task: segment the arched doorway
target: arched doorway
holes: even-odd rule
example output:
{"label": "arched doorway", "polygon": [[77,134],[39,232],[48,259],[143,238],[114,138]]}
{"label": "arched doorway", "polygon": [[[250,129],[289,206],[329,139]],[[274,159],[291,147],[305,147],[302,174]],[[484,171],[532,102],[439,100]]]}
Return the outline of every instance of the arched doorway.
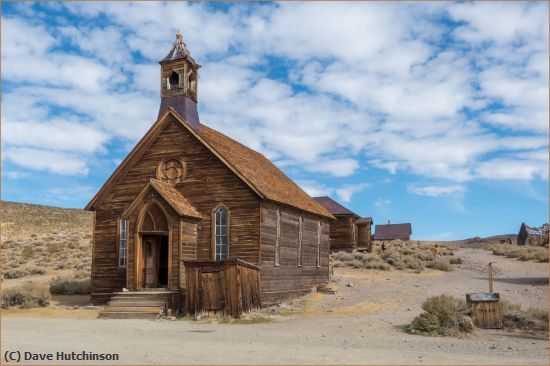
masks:
{"label": "arched doorway", "polygon": [[169,230],[170,225],[169,219],[159,202],[153,201],[144,207],[140,215],[140,223],[138,227],[141,247],[138,247],[137,276],[137,288],[167,288],[169,284],[169,251],[170,253]]}

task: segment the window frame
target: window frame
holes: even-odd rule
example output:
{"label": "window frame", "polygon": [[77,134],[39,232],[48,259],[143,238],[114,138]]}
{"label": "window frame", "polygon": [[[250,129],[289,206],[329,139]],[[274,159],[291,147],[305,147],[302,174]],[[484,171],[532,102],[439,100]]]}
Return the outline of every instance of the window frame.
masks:
{"label": "window frame", "polygon": [[276,233],[275,244],[274,265],[276,266],[280,266],[280,253],[281,231],[281,213],[280,209],[277,209],[276,216]]}
{"label": "window frame", "polygon": [[117,222],[117,229],[118,233],[117,237],[118,241],[117,260],[117,267],[123,269],[121,268],[126,268],[127,264],[128,239],[128,229],[129,223],[128,219],[124,218],[120,218]]}
{"label": "window frame", "polygon": [[[211,244],[212,254],[211,256],[213,261],[223,261],[229,258],[230,238],[230,222],[231,214],[229,209],[223,204],[219,204],[212,210],[211,217]],[[224,259],[220,254],[220,259],[218,259],[218,246],[222,246],[223,244],[217,245],[217,237],[222,235],[217,235],[217,226],[218,228],[217,219],[217,213],[221,210],[226,212],[225,235],[226,240],[225,247],[225,255]]]}

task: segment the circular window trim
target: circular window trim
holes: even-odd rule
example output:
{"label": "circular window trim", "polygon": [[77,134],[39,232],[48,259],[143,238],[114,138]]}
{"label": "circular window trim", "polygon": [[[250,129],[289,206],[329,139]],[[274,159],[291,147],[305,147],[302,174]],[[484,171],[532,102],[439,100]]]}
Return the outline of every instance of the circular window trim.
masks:
{"label": "circular window trim", "polygon": [[[169,184],[175,185],[182,183],[186,177],[187,173],[187,169],[185,161],[181,158],[176,157],[167,158],[162,160],[158,165],[156,171],[156,179]],[[170,163],[172,160],[181,165],[182,173],[181,175],[171,179],[163,176],[163,171],[165,168],[166,164]]]}

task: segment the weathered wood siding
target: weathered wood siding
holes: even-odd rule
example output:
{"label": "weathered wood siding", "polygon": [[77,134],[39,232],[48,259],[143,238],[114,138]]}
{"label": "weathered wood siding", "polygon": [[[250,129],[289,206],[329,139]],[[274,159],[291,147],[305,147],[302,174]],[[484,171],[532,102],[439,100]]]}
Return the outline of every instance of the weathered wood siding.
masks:
{"label": "weathered wood siding", "polygon": [[258,267],[249,263],[239,260],[228,260],[220,262],[211,261],[207,262],[185,262],[186,274],[186,307],[189,314],[197,315],[203,313],[222,313],[237,318],[244,312],[259,308],[261,304],[260,295],[260,272]]}
{"label": "weathered wood siding", "polygon": [[[355,225],[354,221],[353,216],[349,215],[338,215],[336,221],[331,222],[330,227],[330,250],[335,251],[341,250],[350,251],[357,248],[357,244],[357,236],[356,236],[354,245],[354,233],[353,226]],[[355,235],[357,235],[357,231],[355,229]]]}
{"label": "weathered wood siding", "polygon": [[371,228],[371,224],[366,223],[366,224],[357,225],[358,241],[358,249],[367,250],[368,252],[372,252],[372,241]]}
{"label": "weathered wood siding", "polygon": [[[96,209],[96,218],[92,276],[92,293],[107,293],[119,290],[126,285],[125,271],[117,268],[117,221],[121,214],[141,191],[151,178],[155,178],[157,166],[163,158],[182,157],[187,165],[187,175],[183,183],[175,187],[197,210],[204,217],[197,227],[197,237],[194,258],[204,261],[212,259],[211,234],[211,212],[220,202],[229,209],[231,217],[229,232],[229,258],[240,258],[252,263],[257,263],[258,257],[260,206],[258,196],[246,185],[210,151],[203,145],[188,131],[176,121],[172,119],[143,154],[136,156],[136,162],[124,172],[118,180],[111,183],[110,191]],[[95,302],[107,300],[109,296],[92,295]],[[185,255],[191,255],[191,248],[184,246]],[[179,222],[171,228],[179,231]]]}
{"label": "weathered wood siding", "polygon": [[[262,303],[267,304],[288,297],[295,296],[309,291],[321,283],[327,283],[329,278],[328,264],[329,260],[329,220],[305,213],[295,209],[269,202],[262,202],[261,208],[261,251],[260,255]],[[280,265],[276,266],[275,261],[277,209],[279,209],[281,214]],[[302,266],[298,266],[298,256],[299,220],[300,214],[303,218]],[[317,230],[319,219],[321,221],[320,267],[317,266]]]}
{"label": "weathered wood siding", "polygon": [[125,270],[118,267],[117,238],[117,223],[115,218],[123,211],[117,204],[110,207],[98,207],[95,211],[94,243],[92,253],[92,271],[91,275],[92,299],[93,303],[100,303],[105,302],[109,299],[112,292],[118,291],[125,286]]}

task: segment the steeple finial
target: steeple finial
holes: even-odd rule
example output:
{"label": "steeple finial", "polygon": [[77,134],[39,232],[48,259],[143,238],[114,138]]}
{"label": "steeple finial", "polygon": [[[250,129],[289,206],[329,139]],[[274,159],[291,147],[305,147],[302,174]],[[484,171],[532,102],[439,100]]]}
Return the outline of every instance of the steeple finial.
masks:
{"label": "steeple finial", "polygon": [[200,68],[200,65],[196,63],[196,61],[191,57],[190,53],[187,48],[180,29],[176,34],[176,40],[174,41],[170,51],[166,57],[162,60],[160,62],[170,61],[178,59],[186,59],[190,61],[196,69]]}

